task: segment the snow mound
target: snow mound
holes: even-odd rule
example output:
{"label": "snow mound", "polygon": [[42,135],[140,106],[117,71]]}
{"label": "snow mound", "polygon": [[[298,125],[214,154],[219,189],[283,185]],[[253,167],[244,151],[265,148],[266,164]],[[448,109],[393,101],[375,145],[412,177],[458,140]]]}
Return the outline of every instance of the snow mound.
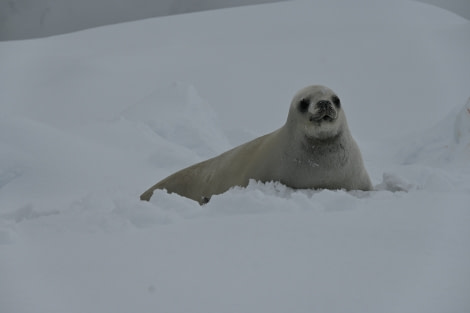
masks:
{"label": "snow mound", "polygon": [[293,189],[279,182],[262,182],[251,180],[247,187],[233,187],[223,194],[215,195],[211,198],[210,202],[202,206],[193,201],[175,194],[169,194],[164,190],[155,190],[154,194],[149,203],[141,203],[131,206],[127,205],[117,211],[125,217],[137,222],[132,224],[140,226],[147,222],[139,222],[141,216],[151,215],[146,221],[152,220],[156,224],[175,222],[179,220],[206,217],[220,217],[236,215],[267,214],[285,212],[291,213],[314,210],[331,211],[346,210],[356,207],[360,201],[374,195],[370,192],[337,190]]}
{"label": "snow mound", "polygon": [[382,182],[375,186],[374,190],[385,190],[395,192],[405,191],[406,192],[410,190],[415,188],[415,186],[406,180],[394,174],[390,173],[384,173]]}
{"label": "snow mound", "polygon": [[401,163],[405,165],[415,164],[419,163],[429,165],[446,165],[454,162],[461,163],[470,161],[470,98],[465,105],[461,108],[452,112],[433,127],[417,135],[399,152],[398,157]]}
{"label": "snow mound", "polygon": [[154,133],[167,141],[184,147],[192,151],[203,157],[208,157],[221,152],[229,147],[228,140],[220,130],[217,115],[210,105],[201,97],[195,87],[189,84],[175,82],[168,87],[155,91],[143,99],[138,103],[130,107],[123,112],[121,116],[131,121],[142,123],[149,127]]}
{"label": "snow mound", "polygon": [[468,154],[470,151],[470,97],[467,102],[463,108],[459,112],[455,120],[454,127],[454,138],[455,142],[459,149],[467,152]]}

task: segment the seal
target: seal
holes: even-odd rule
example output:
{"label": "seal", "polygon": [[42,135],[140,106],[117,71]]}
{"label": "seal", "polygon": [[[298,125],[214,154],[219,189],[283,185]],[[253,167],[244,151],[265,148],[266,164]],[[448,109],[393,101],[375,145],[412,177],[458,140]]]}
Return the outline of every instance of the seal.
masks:
{"label": "seal", "polygon": [[235,186],[246,187],[251,179],[263,182],[278,181],[289,187],[297,189],[319,189],[372,190],[372,185],[368,174],[364,166],[360,150],[350,133],[340,99],[332,90],[324,86],[312,85],[298,91],[291,102],[287,120],[281,128],[232,149],[220,155],[181,170],[160,181],[142,194],[139,199],[149,201],[155,189],[162,189],[197,201],[201,204],[207,203],[213,195],[220,194]]}

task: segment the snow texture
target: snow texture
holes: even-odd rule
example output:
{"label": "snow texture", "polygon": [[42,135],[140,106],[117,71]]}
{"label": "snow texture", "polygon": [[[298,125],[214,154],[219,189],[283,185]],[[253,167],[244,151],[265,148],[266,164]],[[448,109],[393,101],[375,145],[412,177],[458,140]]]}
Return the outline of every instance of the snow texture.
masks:
{"label": "snow texture", "polygon": [[[470,92],[470,22],[446,11],[417,2],[367,2],[297,1],[154,19],[94,29],[45,39],[0,43],[0,312],[202,312],[452,312],[470,312]],[[326,84],[338,93],[376,190],[370,191],[293,190],[277,182],[262,183],[253,181],[245,188],[235,187],[203,206],[177,195],[157,190],[150,202],[139,201],[139,194],[174,171],[219,154],[234,146],[279,128],[285,121],[292,95],[308,84]]]}

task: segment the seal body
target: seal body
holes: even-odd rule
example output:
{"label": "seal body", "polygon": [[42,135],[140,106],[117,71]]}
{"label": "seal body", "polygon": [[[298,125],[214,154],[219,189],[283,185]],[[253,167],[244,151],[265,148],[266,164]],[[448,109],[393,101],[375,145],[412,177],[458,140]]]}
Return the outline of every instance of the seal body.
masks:
{"label": "seal body", "polygon": [[359,148],[350,133],[341,103],[337,95],[327,87],[316,85],[302,88],[294,97],[291,103],[286,123],[280,129],[234,148],[218,156],[183,169],[167,177],[150,188],[141,195],[140,199],[149,201],[155,189],[163,189],[197,201],[201,204],[208,202],[212,195],[220,194],[235,186],[247,186],[250,179],[263,182],[278,181],[292,188],[301,189],[311,188],[318,189],[372,190],[372,184],[365,168]]}

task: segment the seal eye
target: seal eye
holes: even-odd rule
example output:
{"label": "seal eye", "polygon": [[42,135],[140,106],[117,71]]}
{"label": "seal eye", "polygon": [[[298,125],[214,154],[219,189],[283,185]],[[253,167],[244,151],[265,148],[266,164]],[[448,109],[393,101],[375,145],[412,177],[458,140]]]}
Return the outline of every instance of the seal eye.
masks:
{"label": "seal eye", "polygon": [[339,108],[341,104],[340,101],[340,99],[335,95],[333,96],[332,97],[332,101],[337,108]]}
{"label": "seal eye", "polygon": [[303,99],[299,102],[298,108],[301,113],[305,113],[307,111],[310,104],[310,100],[305,98]]}

